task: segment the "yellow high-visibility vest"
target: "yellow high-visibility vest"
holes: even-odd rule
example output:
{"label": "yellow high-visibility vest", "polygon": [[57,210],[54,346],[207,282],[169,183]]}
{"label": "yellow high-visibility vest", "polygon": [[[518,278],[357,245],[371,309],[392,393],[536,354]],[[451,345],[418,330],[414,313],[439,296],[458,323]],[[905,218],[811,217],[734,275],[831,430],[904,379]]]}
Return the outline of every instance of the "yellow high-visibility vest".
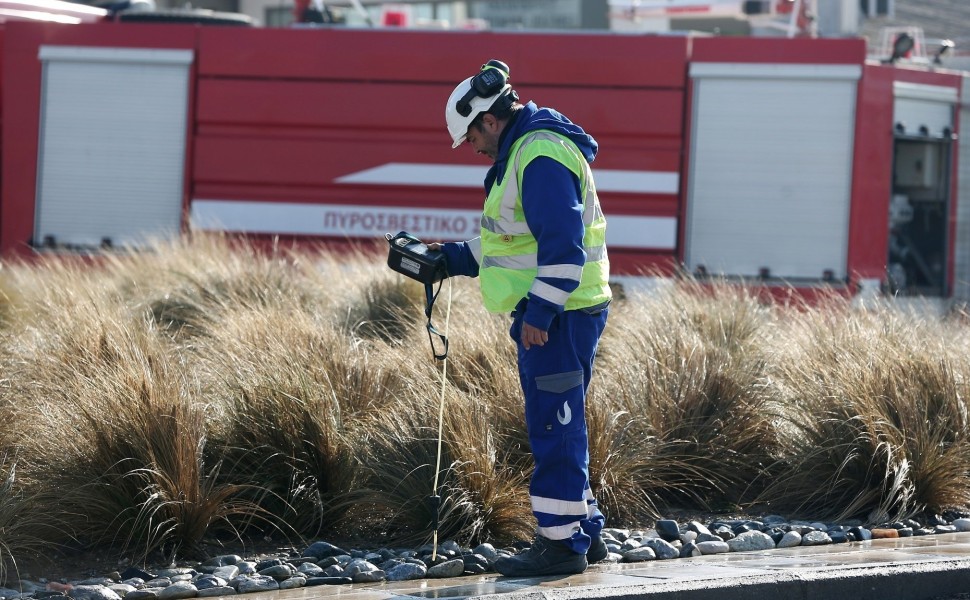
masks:
{"label": "yellow high-visibility vest", "polygon": [[[609,263],[606,248],[606,220],[599,203],[589,165],[576,145],[566,137],[547,130],[539,130],[527,134],[514,142],[509,152],[510,159],[501,182],[493,186],[486,200],[481,221],[481,257],[479,261],[480,287],[487,310],[498,313],[511,311],[529,292],[571,310],[599,305],[612,298],[608,283]],[[585,265],[550,265],[539,268],[537,262],[538,245],[525,220],[520,191],[525,167],[537,157],[550,157],[572,171],[580,182],[582,194],[584,233],[583,245],[587,256]],[[570,294],[535,279],[537,275],[579,279],[579,286]]]}

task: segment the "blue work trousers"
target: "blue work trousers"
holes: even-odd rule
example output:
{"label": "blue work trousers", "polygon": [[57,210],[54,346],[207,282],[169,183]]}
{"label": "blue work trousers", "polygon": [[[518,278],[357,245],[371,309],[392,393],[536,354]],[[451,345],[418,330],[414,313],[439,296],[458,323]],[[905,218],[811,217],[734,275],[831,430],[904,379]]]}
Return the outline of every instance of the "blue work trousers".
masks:
{"label": "blue work trousers", "polygon": [[568,541],[574,551],[586,554],[593,536],[598,536],[605,523],[605,517],[599,510],[590,489],[587,427],[585,415],[585,399],[592,373],[595,354],[599,339],[606,325],[608,309],[602,308],[596,310],[566,310],[553,320],[548,332],[548,341],[542,346],[532,346],[526,351],[521,342],[521,329],[524,310],[515,310],[510,334],[518,348],[518,368],[525,399],[525,420],[535,465],[530,485],[532,508],[538,523],[538,534],[550,539]]}

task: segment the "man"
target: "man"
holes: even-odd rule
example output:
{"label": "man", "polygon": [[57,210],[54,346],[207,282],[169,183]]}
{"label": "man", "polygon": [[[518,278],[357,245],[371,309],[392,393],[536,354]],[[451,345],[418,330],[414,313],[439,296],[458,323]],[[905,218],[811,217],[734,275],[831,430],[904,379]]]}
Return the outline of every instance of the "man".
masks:
{"label": "man", "polygon": [[537,537],[528,551],[496,561],[495,569],[506,577],[580,573],[609,554],[600,534],[605,521],[590,490],[585,398],[592,372],[595,351],[606,322],[611,295],[605,239],[606,223],[598,201],[589,164],[597,153],[597,141],[555,110],[517,102],[519,97],[508,82],[508,66],[493,59],[477,75],[459,83],[448,100],[445,113],[454,148],[466,143],[495,162],[485,177],[486,196],[480,237],[469,241],[430,245],[444,252],[449,275],[478,276],[485,306],[492,312],[513,314],[510,334],[518,346],[518,370],[525,398],[525,419],[535,466],[530,485],[531,504],[538,524]]}

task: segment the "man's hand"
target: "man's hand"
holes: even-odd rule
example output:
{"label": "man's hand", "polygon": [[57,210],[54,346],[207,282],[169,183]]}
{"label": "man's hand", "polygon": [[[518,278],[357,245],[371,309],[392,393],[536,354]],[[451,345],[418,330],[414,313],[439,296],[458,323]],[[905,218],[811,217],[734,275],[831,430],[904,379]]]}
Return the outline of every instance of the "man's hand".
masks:
{"label": "man's hand", "polygon": [[529,350],[533,345],[538,346],[543,346],[548,340],[548,333],[524,322],[523,321],[521,333],[521,340],[523,345],[526,350]]}
{"label": "man's hand", "polygon": [[436,251],[440,250],[440,249],[442,245],[443,244],[434,242],[435,243],[428,243],[427,246],[429,250]]}

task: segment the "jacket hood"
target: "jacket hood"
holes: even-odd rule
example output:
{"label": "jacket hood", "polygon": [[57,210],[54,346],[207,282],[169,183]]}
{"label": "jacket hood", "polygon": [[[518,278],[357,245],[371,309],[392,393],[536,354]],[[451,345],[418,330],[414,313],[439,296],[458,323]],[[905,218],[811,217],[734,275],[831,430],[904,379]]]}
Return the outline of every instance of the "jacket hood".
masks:
{"label": "jacket hood", "polygon": [[576,144],[588,162],[592,163],[598,151],[598,145],[594,138],[588,134],[578,125],[572,122],[568,118],[552,108],[538,108],[532,101],[523,107],[519,122],[521,126],[520,131],[512,131],[509,137],[514,140],[531,131],[538,130],[549,130],[565,136]]}
{"label": "jacket hood", "polygon": [[519,110],[502,135],[500,140],[498,157],[486,177],[485,186],[488,191],[499,174],[504,173],[509,151],[513,143],[528,132],[539,130],[548,130],[566,137],[574,142],[589,164],[592,163],[598,151],[598,143],[578,125],[572,122],[568,118],[552,108],[539,108],[535,103],[530,101]]}

